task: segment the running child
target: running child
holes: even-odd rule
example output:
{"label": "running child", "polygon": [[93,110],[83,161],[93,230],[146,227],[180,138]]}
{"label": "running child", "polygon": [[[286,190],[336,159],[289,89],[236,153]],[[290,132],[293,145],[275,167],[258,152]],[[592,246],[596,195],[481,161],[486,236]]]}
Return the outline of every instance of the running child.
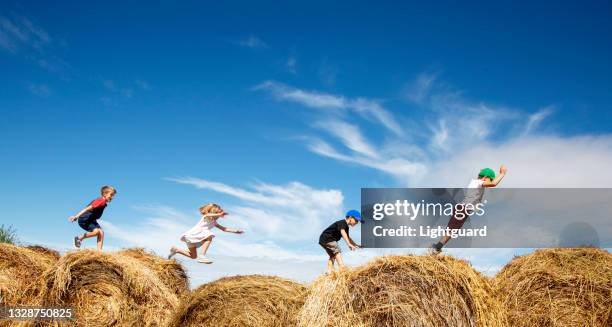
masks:
{"label": "running child", "polygon": [[[450,230],[460,229],[468,218],[470,213],[466,209],[466,204],[472,204],[474,207],[478,204],[482,202],[484,195],[485,188],[496,187],[504,177],[507,171],[507,167],[503,164],[499,170],[499,175],[496,176],[495,171],[489,168],[485,168],[480,171],[477,179],[472,179],[467,188],[464,200],[460,203],[463,204],[462,209],[455,210],[455,208],[447,226]],[[439,254],[444,246],[445,246],[452,237],[448,235],[444,235],[438,243],[433,244],[430,250],[430,254]]]}
{"label": "running child", "polygon": [[102,229],[96,220],[100,219],[108,203],[112,201],[117,192],[115,188],[111,186],[103,186],[101,189],[101,197],[92,201],[83,209],[75,215],[70,217],[69,219],[72,223],[77,220],[80,227],[86,231],[83,235],[75,236],[73,242],[75,248],[79,249],[84,238],[97,237],[97,249],[102,250],[104,238],[104,234]]}
{"label": "running child", "polygon": [[[177,253],[193,259],[197,259],[198,262],[207,264],[211,264],[213,262],[205,256],[212,241],[215,236],[212,230],[215,227],[225,232],[237,234],[242,234],[244,231],[231,229],[223,226],[217,223],[217,220],[228,215],[219,205],[211,203],[200,207],[199,210],[202,216],[199,222],[193,227],[182,235],[180,240],[186,243],[188,250],[183,250],[173,246],[171,247],[168,259],[170,259]],[[202,256],[198,259],[197,252],[197,248],[202,246]]]}
{"label": "running child", "polygon": [[325,250],[329,257],[327,264],[328,274],[332,274],[334,271],[334,262],[337,262],[339,269],[343,269],[344,265],[341,253],[341,249],[338,242],[341,238],[344,239],[351,251],[361,247],[357,244],[349,237],[349,226],[352,227],[363,221],[359,211],[355,210],[351,210],[346,213],[345,218],[335,222],[325,229],[321,234],[319,240],[319,245]]}

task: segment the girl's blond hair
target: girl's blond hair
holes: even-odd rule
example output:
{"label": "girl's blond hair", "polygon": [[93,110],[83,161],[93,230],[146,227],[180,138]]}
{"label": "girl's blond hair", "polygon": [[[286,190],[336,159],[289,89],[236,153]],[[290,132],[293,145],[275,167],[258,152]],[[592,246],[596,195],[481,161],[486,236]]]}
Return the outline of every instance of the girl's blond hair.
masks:
{"label": "girl's blond hair", "polygon": [[224,210],[217,204],[213,203],[209,203],[199,208],[200,213],[203,215],[209,214],[211,213],[213,214],[220,213]]}

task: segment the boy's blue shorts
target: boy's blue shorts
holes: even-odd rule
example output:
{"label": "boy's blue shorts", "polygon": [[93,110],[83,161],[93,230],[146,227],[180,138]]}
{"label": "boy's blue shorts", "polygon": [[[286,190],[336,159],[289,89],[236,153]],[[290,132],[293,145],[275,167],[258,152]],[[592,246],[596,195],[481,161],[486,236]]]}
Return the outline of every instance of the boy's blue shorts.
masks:
{"label": "boy's blue shorts", "polygon": [[101,227],[97,222],[96,220],[91,221],[89,220],[83,220],[79,219],[78,222],[79,226],[83,229],[89,232],[92,232],[95,228],[101,229]]}

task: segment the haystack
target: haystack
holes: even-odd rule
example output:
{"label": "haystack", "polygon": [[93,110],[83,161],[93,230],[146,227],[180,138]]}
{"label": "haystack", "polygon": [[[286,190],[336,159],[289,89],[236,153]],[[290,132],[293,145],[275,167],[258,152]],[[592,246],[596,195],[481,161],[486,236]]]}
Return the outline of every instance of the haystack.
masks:
{"label": "haystack", "polygon": [[201,286],[184,299],[175,314],[169,326],[177,327],[182,326],[249,327],[262,327],[273,326],[277,327],[296,326],[295,318],[304,301],[306,289],[303,285],[277,277],[256,275],[248,275],[222,278],[216,281]]}
{"label": "haystack", "polygon": [[118,254],[128,256],[138,260],[148,268],[155,272],[158,276],[175,294],[179,296],[183,293],[189,290],[189,284],[187,272],[182,265],[175,260],[167,260],[141,248],[131,248],[119,251]]}
{"label": "haystack", "polygon": [[57,261],[52,257],[27,248],[4,243],[0,243],[0,297],[2,301],[1,305],[13,306],[20,305],[33,305],[35,298],[40,291],[38,281],[43,272],[51,267]]}
{"label": "haystack", "polygon": [[591,248],[581,249],[555,249],[539,250],[533,253],[515,258],[500,271],[494,279],[494,287],[498,297],[506,308],[511,326],[612,326],[612,255],[606,250]]}
{"label": "haystack", "polygon": [[31,246],[26,246],[26,248],[50,257],[51,258],[56,261],[59,260],[60,256],[59,252],[55,250],[39,245],[29,245]]}
{"label": "haystack", "polygon": [[467,262],[447,256],[381,256],[354,270],[349,270],[330,276],[323,276],[314,282],[299,316],[298,326],[318,327],[335,326],[339,327],[358,326],[489,326],[506,326],[505,317],[500,305],[493,297],[488,280],[470,266]]}
{"label": "haystack", "polygon": [[167,319],[178,304],[178,299],[173,290],[164,283],[155,272],[138,260],[130,257],[114,253],[108,253],[92,250],[82,250],[64,255],[53,268],[47,271],[43,276],[45,287],[40,296],[40,303],[45,306],[71,306],[75,308],[77,326],[163,326]]}

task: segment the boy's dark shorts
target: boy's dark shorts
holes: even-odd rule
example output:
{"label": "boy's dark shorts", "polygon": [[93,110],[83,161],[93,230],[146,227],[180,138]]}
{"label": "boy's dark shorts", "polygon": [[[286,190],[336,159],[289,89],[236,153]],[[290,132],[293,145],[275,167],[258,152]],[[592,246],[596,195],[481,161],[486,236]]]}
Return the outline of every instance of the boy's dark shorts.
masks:
{"label": "boy's dark shorts", "polygon": [[78,223],[80,227],[88,232],[92,232],[95,228],[101,229],[101,226],[95,220],[91,221],[87,220],[83,220],[79,219],[78,222]]}
{"label": "boy's dark shorts", "polygon": [[330,258],[333,257],[338,254],[342,252],[341,251],[340,247],[336,241],[331,241],[333,242],[323,243],[319,243],[322,248],[326,251]]}
{"label": "boy's dark shorts", "polygon": [[[469,216],[465,207],[462,208],[458,210],[453,209],[453,213],[450,220],[447,226],[449,228],[452,230],[455,229],[461,229],[465,222],[468,220]],[[463,214],[462,219],[457,218],[459,212]]]}

